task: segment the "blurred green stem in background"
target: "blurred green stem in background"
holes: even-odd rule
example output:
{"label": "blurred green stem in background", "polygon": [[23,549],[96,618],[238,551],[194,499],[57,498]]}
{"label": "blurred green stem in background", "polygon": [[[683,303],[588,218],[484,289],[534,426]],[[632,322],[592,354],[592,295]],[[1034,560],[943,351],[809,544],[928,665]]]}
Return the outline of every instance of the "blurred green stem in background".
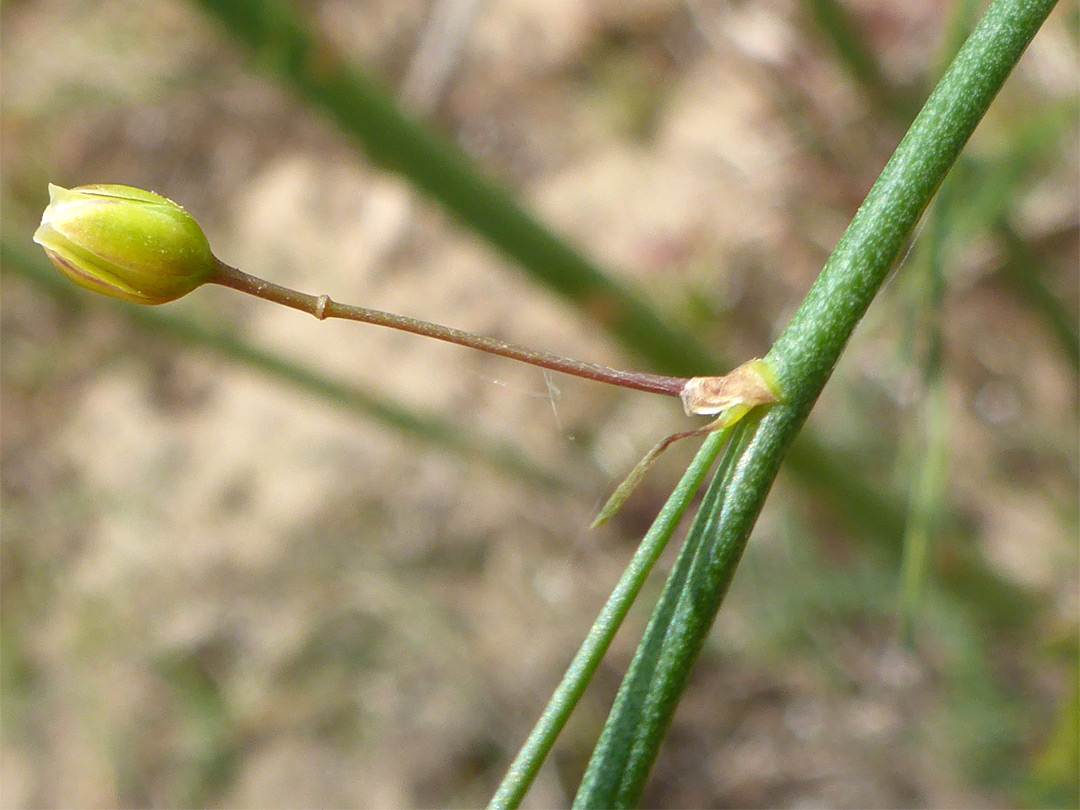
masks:
{"label": "blurred green stem in background", "polygon": [[1037,754],[1034,769],[1023,789],[1023,796],[1029,807],[1080,807],[1080,781],[1077,777],[1078,764],[1080,760],[1080,672],[1074,667],[1079,651],[1075,648],[1067,652],[1073,666],[1073,677],[1060,706],[1054,724],[1044,748]]}
{"label": "blurred green stem in background", "polygon": [[1069,312],[1060,299],[1050,289],[1041,277],[1037,269],[1037,262],[1030,247],[1009,223],[1003,220],[998,227],[998,233],[1003,241],[1006,254],[1003,269],[1009,281],[1030,305],[1042,315],[1049,331],[1071,363],[1073,368],[1080,366],[1080,331],[1074,314]]}
{"label": "blurred green stem in background", "polygon": [[900,88],[887,78],[878,61],[864,45],[865,37],[859,30],[845,6],[837,0],[803,0],[803,4],[833,47],[839,62],[843,65],[851,77],[865,89],[867,98],[879,109],[893,116],[907,120],[918,111],[918,101],[912,94]]}
{"label": "blurred green stem in background", "polygon": [[[962,155],[951,173],[943,182],[926,218],[926,224],[918,244],[916,261],[911,273],[916,291],[909,304],[909,335],[905,365],[922,369],[922,395],[915,408],[910,467],[904,477],[909,481],[908,510],[900,568],[899,611],[901,635],[912,649],[915,643],[916,620],[921,606],[933,544],[943,536],[943,519],[947,507],[949,428],[944,368],[945,338],[945,301],[949,283],[946,273],[950,242],[955,234],[956,213],[953,204],[963,180]],[[948,63],[963,45],[964,38],[977,17],[972,0],[961,0],[955,4],[953,18],[940,68],[934,71],[935,78],[948,68]],[[926,343],[922,358],[917,356],[917,332],[922,334]]]}
{"label": "blurred green stem in background", "polygon": [[[856,326],[887,277],[928,204],[1018,60],[1054,6],[1053,0],[997,0],[987,10],[898,146],[787,328],[766,357],[774,362],[787,400],[767,412],[738,462],[715,511],[698,513],[709,525],[703,548],[698,551],[701,568],[687,577],[661,646],[641,644],[630,672],[644,666],[655,671],[642,700],[616,702],[574,802],[577,808],[633,807],[638,804],[662,742],[735,569],[788,446],[803,425]],[[619,694],[632,686],[628,675]],[[626,722],[629,712],[638,722]]]}
{"label": "blurred green stem in background", "polygon": [[903,635],[909,644],[913,644],[915,628],[933,543],[942,535],[942,519],[947,501],[948,415],[944,376],[944,304],[947,285],[945,273],[947,243],[951,225],[951,198],[955,196],[951,177],[943,185],[927,217],[928,223],[922,234],[916,268],[918,293],[911,305],[924,323],[926,346],[923,359],[910,358],[911,362],[922,367],[922,397],[916,411],[910,483],[909,506],[901,563],[900,616]]}
{"label": "blurred green stem in background", "polygon": [[483,176],[457,147],[410,119],[384,90],[358,71],[340,62],[330,49],[322,46],[290,4],[276,0],[198,0],[199,4],[221,21],[232,35],[249,46],[259,64],[289,81],[307,101],[314,103],[360,144],[375,163],[399,173],[552,289],[575,301],[592,317],[618,337],[626,347],[649,361],[658,373],[688,376],[713,373],[714,358],[692,337],[666,324],[650,307],[565,242],[537,223],[509,194]]}
{"label": "blurred green stem in background", "polygon": [[[995,233],[1005,246],[1004,270],[1009,281],[1042,318],[1075,368],[1080,362],[1080,331],[1075,313],[1071,313],[1044,281],[1025,242],[1008,220],[1010,209],[1015,204],[1020,184],[1035,162],[1045,157],[1046,144],[1055,142],[1063,129],[1075,121],[1078,113],[1074,99],[1070,99],[1034,118],[1021,121],[1004,154],[979,170],[980,187],[974,191],[976,202],[965,205],[972,224]],[[907,94],[885,78],[883,71],[864,44],[866,40],[844,6],[835,0],[803,0],[840,61],[847,66],[849,74],[861,85],[867,98],[896,120],[906,122],[914,110]],[[977,11],[975,0],[958,0],[948,36],[950,56],[958,49]],[[965,154],[960,157],[955,172],[970,168],[978,160]]]}

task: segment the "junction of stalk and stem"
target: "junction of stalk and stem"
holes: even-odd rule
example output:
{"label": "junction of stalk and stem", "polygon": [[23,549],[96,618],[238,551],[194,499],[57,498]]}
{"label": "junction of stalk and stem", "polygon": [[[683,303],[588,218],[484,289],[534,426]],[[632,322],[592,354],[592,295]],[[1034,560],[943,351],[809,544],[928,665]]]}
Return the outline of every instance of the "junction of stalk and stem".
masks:
{"label": "junction of stalk and stem", "polygon": [[654,446],[617,489],[594,522],[594,526],[603,524],[615,513],[660,454],[675,441],[707,434],[733,425],[754,407],[773,404],[782,399],[769,363],[759,359],[748,361],[725,375],[686,378],[615,369],[509,343],[504,341],[433,323],[379,310],[336,302],[325,295],[311,295],[261,279],[219,261],[208,281],[310,314],[320,320],[336,318],[383,326],[455,344],[566,374],[625,388],[680,398],[688,415],[715,416],[713,421],[698,429],[672,434]]}

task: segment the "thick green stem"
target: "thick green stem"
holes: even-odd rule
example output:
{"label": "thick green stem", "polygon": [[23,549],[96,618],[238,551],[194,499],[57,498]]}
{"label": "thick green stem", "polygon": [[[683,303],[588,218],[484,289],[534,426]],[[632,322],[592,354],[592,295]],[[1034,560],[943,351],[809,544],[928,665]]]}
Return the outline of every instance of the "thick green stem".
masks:
{"label": "thick green stem", "polygon": [[[662,654],[673,628],[678,626],[678,615],[685,610],[684,599],[689,583],[698,577],[710,544],[710,538],[720,517],[736,464],[752,431],[752,424],[746,422],[738,426],[704,498],[701,506],[653,613],[640,645],[616,697],[614,706],[599,740],[574,802],[574,808],[614,806],[622,792],[633,783],[627,776],[636,766],[635,750],[640,731],[648,728],[661,735],[667,724],[657,727],[655,709],[650,698],[651,691],[674,661]],[[689,668],[694,661],[684,658],[682,664]]]}
{"label": "thick green stem", "polygon": [[929,202],[1021,54],[1055,4],[1053,0],[999,0],[990,7],[949,68],[877,180],[797,312],[768,355],[775,365],[789,405],[782,412],[805,418],[832,371],[850,335],[872,301]]}
{"label": "thick green stem", "polygon": [[[613,768],[617,778],[585,780],[575,802],[578,807],[628,807],[639,801],[662,738],[689,678],[689,666],[701,649],[737,563],[787,449],[807,417],[853,331],[909,239],[921,215],[1020,56],[1053,7],[1053,0],[996,0],[980,21],[903,139],[792,320],[767,357],[774,363],[786,401],[769,410],[739,459],[706,542],[702,563],[688,579],[661,649],[652,655],[660,662],[645,699],[648,710],[633,708],[640,718],[630,733],[617,739],[618,756],[599,746],[589,770]],[[608,720],[608,728],[625,727],[625,707],[617,704]]]}

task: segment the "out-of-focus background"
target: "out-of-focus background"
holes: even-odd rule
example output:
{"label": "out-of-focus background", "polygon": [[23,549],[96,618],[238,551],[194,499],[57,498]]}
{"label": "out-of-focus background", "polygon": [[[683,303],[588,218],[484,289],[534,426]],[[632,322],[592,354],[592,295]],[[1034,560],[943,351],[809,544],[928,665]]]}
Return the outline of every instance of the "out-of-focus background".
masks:
{"label": "out-of-focus background", "polygon": [[[689,425],[677,402],[580,381],[371,326],[324,323],[215,287],[154,311],[109,305],[45,272],[30,236],[47,201],[46,184],[122,183],[153,189],[188,207],[223,260],[282,283],[599,362],[646,369],[647,363],[605,331],[597,310],[555,295],[399,177],[371,164],[351,138],[195,4],[173,0],[10,0],[2,8],[2,581],[0,801],[5,806],[393,807],[478,805],[488,798],[693,448],[674,447],[609,528],[585,528],[612,488],[656,439]],[[778,480],[657,765],[646,806],[1044,806],[1076,802],[1077,554],[1077,12],[1066,1],[1039,35],[975,136],[948,196],[941,317],[934,315],[928,256],[919,240],[869,313],[806,428],[816,445]],[[378,81],[534,214],[720,358],[760,356],[789,318],[942,67],[959,11],[939,2],[845,2],[856,44],[874,63],[841,56],[824,2],[419,0],[291,3],[325,50]],[[534,808],[567,805],[663,579],[654,578],[526,802]],[[930,536],[926,578],[906,644],[899,609],[905,524],[907,537]],[[926,357],[936,329],[945,347],[940,377]]]}

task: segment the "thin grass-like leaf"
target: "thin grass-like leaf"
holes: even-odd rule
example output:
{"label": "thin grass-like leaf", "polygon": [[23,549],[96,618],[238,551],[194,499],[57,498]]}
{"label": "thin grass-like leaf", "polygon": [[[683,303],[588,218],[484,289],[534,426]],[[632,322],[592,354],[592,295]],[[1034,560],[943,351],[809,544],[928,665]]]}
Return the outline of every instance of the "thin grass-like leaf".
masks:
{"label": "thin grass-like leaf", "polygon": [[648,726],[649,694],[657,680],[657,672],[673,662],[665,659],[665,648],[688,584],[701,565],[701,553],[715,527],[737,462],[753,432],[753,419],[738,424],[708,489],[618,693],[607,722],[595,749],[574,801],[574,808],[604,807],[615,806],[620,791],[630,783],[626,775],[636,767],[637,738],[640,731]]}
{"label": "thin grass-like leaf", "polygon": [[659,557],[731,432],[731,430],[713,432],[708,436],[641,543],[530,735],[512,764],[488,807],[501,809],[517,807],[600,663],[621,623]]}

